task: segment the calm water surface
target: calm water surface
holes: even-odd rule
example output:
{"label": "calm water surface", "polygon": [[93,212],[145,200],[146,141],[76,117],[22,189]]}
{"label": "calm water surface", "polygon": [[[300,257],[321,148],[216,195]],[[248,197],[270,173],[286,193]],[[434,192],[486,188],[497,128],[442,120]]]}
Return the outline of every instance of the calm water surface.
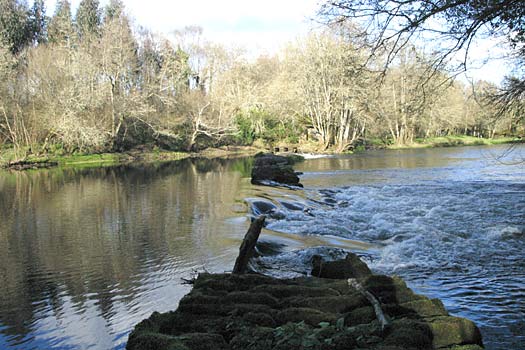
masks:
{"label": "calm water surface", "polygon": [[123,349],[130,330],[135,324],[155,311],[170,311],[190,288],[181,282],[197,271],[222,271],[231,269],[241,240],[249,224],[248,214],[257,213],[261,201],[275,209],[261,240],[282,246],[282,254],[274,260],[293,260],[292,250],[327,245],[354,250],[365,254],[371,267],[378,272],[401,275],[419,292],[442,299],[452,313],[471,318],[480,325],[488,349],[525,349],[525,164],[514,164],[525,156],[525,147],[520,147],[501,161],[495,159],[505,151],[506,147],[468,148],[375,152],[345,157],[312,159],[298,165],[306,189],[297,191],[250,185],[251,160],[188,160],[158,165],[116,167],[84,170],[62,169],[20,173],[0,173],[0,349]]}

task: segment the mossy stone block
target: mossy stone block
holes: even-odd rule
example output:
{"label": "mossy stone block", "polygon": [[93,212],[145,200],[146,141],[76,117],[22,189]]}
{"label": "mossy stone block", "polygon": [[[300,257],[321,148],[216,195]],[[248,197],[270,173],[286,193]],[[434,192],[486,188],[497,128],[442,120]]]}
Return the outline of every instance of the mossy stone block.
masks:
{"label": "mossy stone block", "polygon": [[340,294],[335,290],[326,288],[318,287],[308,287],[297,285],[260,285],[252,289],[253,292],[262,293],[267,293],[275,297],[279,298],[283,298],[295,296],[308,297],[337,296]]}
{"label": "mossy stone block", "polygon": [[218,350],[226,350],[230,348],[222,336],[218,334],[208,333],[187,333],[182,336],[178,336],[178,340],[186,346],[189,350],[207,350],[211,349]]}
{"label": "mossy stone block", "polygon": [[423,298],[425,299],[420,299],[407,302],[400,305],[401,306],[408,309],[414,311],[418,315],[422,317],[448,316],[448,313],[443,304],[439,299],[433,299]]}
{"label": "mossy stone block", "polygon": [[340,314],[352,311],[353,310],[368,305],[367,300],[360,293],[355,295],[332,296],[324,297],[314,297],[310,298],[294,297],[283,300],[283,305],[290,307],[307,307],[316,309],[325,312]]}
{"label": "mossy stone block", "polygon": [[386,337],[384,343],[386,345],[399,346],[408,349],[422,349],[420,350],[432,349],[432,339],[433,335],[429,326],[423,321],[419,321],[408,319],[394,320],[390,326]]}
{"label": "mossy stone block", "polygon": [[176,337],[166,335],[158,333],[146,332],[132,332],[129,338],[126,348],[128,350],[192,350],[185,346],[183,342],[179,341]]}
{"label": "mossy stone block", "polygon": [[320,322],[336,323],[337,318],[334,314],[326,313],[315,309],[309,308],[288,308],[281,311],[278,315],[276,319],[279,324],[285,324],[289,322],[296,323],[303,321],[308,325],[317,326]]}
{"label": "mossy stone block", "polygon": [[404,303],[425,298],[424,296],[418,295],[408,288],[405,282],[401,278],[395,277],[390,277],[382,275],[372,275],[364,280],[364,287],[374,295],[382,304],[400,303]]}
{"label": "mossy stone block", "polygon": [[469,344],[482,346],[482,340],[480,331],[472,321],[462,318],[447,316],[443,316],[435,319],[429,324],[433,335],[433,346],[436,348],[451,347],[455,345],[467,345]]}
{"label": "mossy stone block", "polygon": [[377,319],[373,307],[369,306],[364,306],[366,307],[361,307],[354,310],[348,313],[345,317],[345,326],[354,326],[362,324],[367,324]]}

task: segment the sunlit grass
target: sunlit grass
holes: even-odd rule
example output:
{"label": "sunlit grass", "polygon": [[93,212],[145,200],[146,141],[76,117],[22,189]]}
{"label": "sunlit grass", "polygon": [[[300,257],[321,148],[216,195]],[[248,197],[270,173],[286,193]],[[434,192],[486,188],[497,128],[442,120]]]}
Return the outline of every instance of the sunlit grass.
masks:
{"label": "sunlit grass", "polygon": [[444,137],[421,138],[415,139],[412,144],[404,145],[391,145],[387,147],[390,149],[417,148],[449,147],[458,146],[472,146],[493,145],[515,143],[524,142],[520,139],[515,137],[503,137],[491,139],[487,138],[481,138],[469,136],[442,136]]}
{"label": "sunlit grass", "polygon": [[51,162],[56,163],[60,167],[76,167],[80,168],[109,166],[133,162],[157,162],[177,160],[183,159],[188,157],[190,153],[154,150],[150,151],[125,153],[111,153],[89,154],[82,154],[64,155],[59,153],[37,156],[33,155],[25,156],[26,152],[17,152],[11,147],[3,146],[0,150],[0,168],[6,166],[11,162],[21,160],[33,163]]}

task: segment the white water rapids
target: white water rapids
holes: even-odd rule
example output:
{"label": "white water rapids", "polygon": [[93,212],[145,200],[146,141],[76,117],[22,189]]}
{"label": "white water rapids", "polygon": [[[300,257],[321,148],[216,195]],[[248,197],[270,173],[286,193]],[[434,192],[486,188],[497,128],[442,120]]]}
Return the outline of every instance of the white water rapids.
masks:
{"label": "white water rapids", "polygon": [[[448,162],[437,161],[422,167],[377,165],[376,169],[361,165],[352,160],[307,160],[299,170],[304,171],[303,181],[305,190],[269,189],[264,197],[248,199],[253,215],[262,212],[270,213],[267,228],[271,235],[282,235],[270,239],[279,242],[282,236],[317,237],[323,245],[341,247],[363,254],[370,267],[378,273],[401,275],[417,292],[442,299],[451,313],[473,319],[481,329],[487,349],[525,349],[525,165],[517,163],[507,164],[485,156],[477,149],[462,149],[449,156]],[[263,258],[259,262],[261,268],[271,271],[272,266],[299,274],[308,273],[309,257],[323,248],[308,248],[295,253],[286,249],[280,254]],[[337,257],[341,252],[331,249],[328,254]],[[341,240],[348,240],[348,245],[341,244]],[[337,238],[337,244],[330,243]]]}

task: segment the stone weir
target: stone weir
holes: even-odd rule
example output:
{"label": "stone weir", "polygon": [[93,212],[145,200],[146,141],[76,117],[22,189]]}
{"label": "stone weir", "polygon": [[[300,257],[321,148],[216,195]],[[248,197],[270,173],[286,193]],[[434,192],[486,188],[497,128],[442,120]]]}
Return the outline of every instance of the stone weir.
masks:
{"label": "stone weir", "polygon": [[475,324],[469,320],[449,315],[441,301],[416,294],[400,278],[373,274],[357,255],[348,252],[346,259],[333,262],[325,262],[317,255],[312,260],[312,276],[290,279],[278,279],[249,272],[249,260],[264,222],[263,216],[253,222],[241,246],[239,255],[232,273],[216,274],[203,273],[191,281],[194,289],[179,302],[178,310],[162,314],[155,312],[147,319],[139,323],[129,336],[127,350],[180,350],[229,349],[233,350],[300,349],[360,349],[393,350],[430,349],[477,350],[482,349],[481,335]]}

